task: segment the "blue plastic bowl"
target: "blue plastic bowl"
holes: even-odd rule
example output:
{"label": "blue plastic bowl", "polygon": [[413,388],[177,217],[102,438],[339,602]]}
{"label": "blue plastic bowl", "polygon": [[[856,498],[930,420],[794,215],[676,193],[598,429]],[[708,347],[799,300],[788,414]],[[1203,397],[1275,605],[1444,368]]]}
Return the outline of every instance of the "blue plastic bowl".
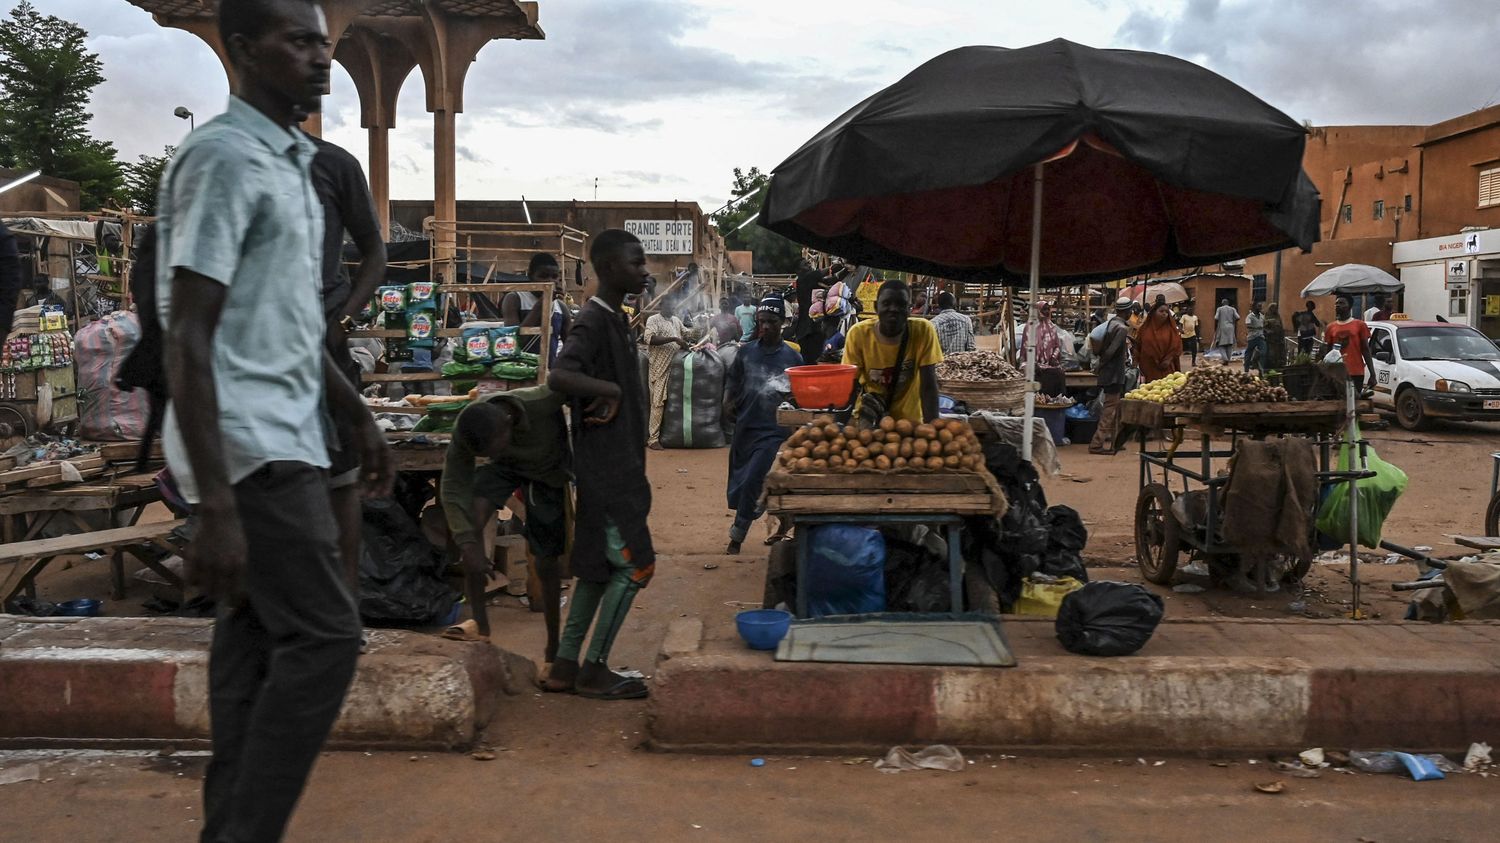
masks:
{"label": "blue plastic bowl", "polygon": [[736,623],[739,634],[750,648],[760,650],[774,650],[789,630],[792,616],[789,612],[773,609],[760,609],[739,612],[736,617]]}
{"label": "blue plastic bowl", "polygon": [[95,599],[86,598],[67,601],[57,604],[57,614],[64,616],[92,617],[100,615],[102,601]]}

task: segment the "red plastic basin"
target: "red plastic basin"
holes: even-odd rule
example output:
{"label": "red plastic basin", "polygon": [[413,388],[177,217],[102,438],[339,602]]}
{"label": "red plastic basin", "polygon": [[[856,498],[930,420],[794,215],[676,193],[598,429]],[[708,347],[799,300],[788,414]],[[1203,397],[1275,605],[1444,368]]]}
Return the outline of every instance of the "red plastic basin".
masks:
{"label": "red plastic basin", "polygon": [[799,408],[813,410],[840,409],[848,404],[855,384],[857,367],[845,364],[818,364],[792,367],[787,369],[793,400]]}

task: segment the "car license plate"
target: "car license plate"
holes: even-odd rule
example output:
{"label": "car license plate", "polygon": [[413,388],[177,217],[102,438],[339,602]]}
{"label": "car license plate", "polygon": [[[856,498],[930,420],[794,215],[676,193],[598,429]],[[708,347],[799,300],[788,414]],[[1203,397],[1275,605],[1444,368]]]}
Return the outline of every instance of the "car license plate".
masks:
{"label": "car license plate", "polygon": [[1500,400],[1483,400],[1483,409],[1488,410],[1500,410]]}

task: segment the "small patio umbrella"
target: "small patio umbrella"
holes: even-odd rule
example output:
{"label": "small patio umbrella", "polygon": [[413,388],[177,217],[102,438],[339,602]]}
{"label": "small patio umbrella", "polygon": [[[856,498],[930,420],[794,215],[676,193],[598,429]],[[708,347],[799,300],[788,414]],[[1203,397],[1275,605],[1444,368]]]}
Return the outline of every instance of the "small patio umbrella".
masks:
{"label": "small patio umbrella", "polygon": [[[1033,304],[1040,286],[1063,286],[1212,263],[1297,245],[1305,250],[1318,239],[1319,198],[1301,166],[1306,131],[1300,124],[1219,75],[1180,59],[1146,52],[1092,49],[1060,39],[1026,48],[963,47],[938,56],[846,112],[775,168],[762,208],[759,224],[801,243],[857,262],[954,279],[1028,283]],[[1035,396],[1027,392],[1026,413],[1028,430]],[[1027,379],[1033,380],[1035,353],[1028,354]],[[1030,457],[1030,436],[1022,436],[1025,456]],[[1043,175],[1055,188],[1043,194]]]}
{"label": "small patio umbrella", "polygon": [[1327,270],[1316,277],[1301,293],[1303,298],[1340,293],[1351,294],[1374,293],[1394,293],[1404,291],[1404,283],[1390,274],[1376,267],[1362,264],[1344,264]]}
{"label": "small patio umbrella", "polygon": [[1140,284],[1129,286],[1122,292],[1122,296],[1149,306],[1158,296],[1164,296],[1167,304],[1174,304],[1187,301],[1190,297],[1187,291],[1179,282],[1163,282],[1152,284]]}

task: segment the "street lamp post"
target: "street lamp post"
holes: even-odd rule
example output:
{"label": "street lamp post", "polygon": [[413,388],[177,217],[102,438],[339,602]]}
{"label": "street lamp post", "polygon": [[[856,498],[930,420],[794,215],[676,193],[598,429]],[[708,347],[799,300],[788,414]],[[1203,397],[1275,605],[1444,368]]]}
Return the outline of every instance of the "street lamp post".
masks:
{"label": "street lamp post", "polygon": [[195,129],[195,114],[184,106],[177,106],[173,113],[178,119],[185,119],[189,121],[190,125],[190,132]]}

